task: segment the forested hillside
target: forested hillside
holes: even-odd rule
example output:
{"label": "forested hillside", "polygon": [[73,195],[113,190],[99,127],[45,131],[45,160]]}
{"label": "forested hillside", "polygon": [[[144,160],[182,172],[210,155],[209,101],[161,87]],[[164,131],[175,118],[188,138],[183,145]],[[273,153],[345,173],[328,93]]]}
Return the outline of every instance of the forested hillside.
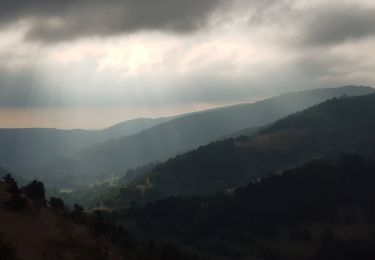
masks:
{"label": "forested hillside", "polygon": [[289,116],[261,130],[257,135],[249,137],[244,136],[212,143],[185,154],[180,155],[157,166],[149,173],[121,190],[117,197],[111,199],[109,203],[113,206],[120,206],[130,200],[141,201],[170,195],[187,194],[196,194],[207,195],[213,192],[231,189],[245,184],[272,171],[282,170],[293,165],[298,165],[313,158],[334,157],[342,153],[358,153],[368,157],[375,157],[375,94],[364,96],[335,98],[301,112]]}
{"label": "forested hillside", "polygon": [[375,161],[368,161],[357,155],[343,155],[336,161],[318,159],[279,174],[272,174],[249,184],[232,192],[223,192],[207,197],[169,197],[165,199],[151,202],[144,206],[134,204],[128,209],[110,214],[111,218],[122,223],[135,223],[140,232],[159,239],[175,240],[215,259],[307,259],[311,260],[340,259],[374,259],[375,255],[375,177]]}
{"label": "forested hillside", "polygon": [[53,185],[69,187],[90,183],[113,175],[117,176],[125,173],[127,169],[134,168],[154,161],[165,160],[179,153],[185,152],[221,138],[221,137],[246,128],[262,126],[295,112],[309,107],[331,98],[346,95],[361,95],[372,93],[374,89],[367,87],[359,87],[349,86],[329,89],[321,89],[290,93],[263,100],[252,104],[245,104],[210,110],[179,117],[173,120],[152,127],[132,136],[128,136],[93,146],[71,156],[30,170],[34,176],[42,179],[49,185]]}

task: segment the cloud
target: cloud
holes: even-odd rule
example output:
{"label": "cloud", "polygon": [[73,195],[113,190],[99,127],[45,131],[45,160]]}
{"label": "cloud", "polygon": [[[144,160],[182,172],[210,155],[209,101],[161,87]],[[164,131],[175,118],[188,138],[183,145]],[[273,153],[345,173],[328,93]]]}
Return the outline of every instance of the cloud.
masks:
{"label": "cloud", "polygon": [[26,28],[25,36],[27,40],[51,43],[66,41],[87,37],[103,37],[145,31],[161,31],[180,34],[191,33],[210,26],[219,26],[223,23],[229,23],[243,16],[248,18],[250,28],[261,26],[270,33],[274,33],[282,38],[300,37],[299,43],[305,46],[326,46],[350,40],[357,40],[375,35],[375,7],[367,4],[371,1],[338,0],[334,5],[326,1],[317,0],[309,2],[298,0],[228,0],[119,0],[25,0],[13,1],[7,0],[2,2],[0,10],[0,26],[5,26],[17,23]]}
{"label": "cloud", "polygon": [[189,32],[197,30],[206,24],[213,13],[222,5],[226,5],[224,0],[160,0],[156,1],[152,0],[62,0],[23,0],[19,1],[6,1],[1,5],[0,12],[0,23],[4,25],[24,20],[28,27],[27,38],[48,42],[53,42],[73,39],[88,36],[100,36],[127,33],[142,30],[160,30],[181,33]]}
{"label": "cloud", "polygon": [[[375,57],[371,52],[375,47],[374,29],[375,19],[375,7],[366,5],[365,1],[341,0],[334,6],[325,1],[285,0],[229,0],[110,0],[106,1],[92,0],[21,0],[2,3],[0,10],[0,26],[12,25],[0,31],[0,107],[67,107],[144,106],[151,109],[169,104],[177,105],[200,103],[220,104],[240,102],[261,96],[267,96],[297,89],[351,84],[374,85],[374,80]],[[21,20],[22,29],[17,31],[17,24]]]}
{"label": "cloud", "polygon": [[264,34],[273,35],[272,40],[276,40],[287,47],[294,48],[298,47],[303,48],[327,47],[339,45],[351,41],[358,42],[375,36],[375,2],[366,0],[338,0],[333,3],[328,1],[314,0],[315,1],[295,0],[287,0],[275,1],[269,0],[260,5],[256,6],[248,10],[249,14],[248,25],[253,30],[262,30]]}
{"label": "cloud", "polygon": [[329,48],[322,47],[305,49],[303,53],[296,55],[295,59],[291,62],[301,76],[311,79],[311,81],[317,84],[334,85],[367,85],[374,86],[375,82],[375,77],[373,72],[375,67],[375,56],[370,54],[369,50],[373,49],[375,46],[375,39],[370,39],[359,41],[348,41],[338,45],[334,45]]}
{"label": "cloud", "polygon": [[307,14],[308,18],[305,25],[303,25],[304,40],[304,44],[312,46],[325,46],[341,44],[347,41],[356,41],[375,36],[375,8],[366,8],[360,5],[348,4],[350,5],[332,6],[327,6],[321,7],[317,10],[310,10],[310,14]]}

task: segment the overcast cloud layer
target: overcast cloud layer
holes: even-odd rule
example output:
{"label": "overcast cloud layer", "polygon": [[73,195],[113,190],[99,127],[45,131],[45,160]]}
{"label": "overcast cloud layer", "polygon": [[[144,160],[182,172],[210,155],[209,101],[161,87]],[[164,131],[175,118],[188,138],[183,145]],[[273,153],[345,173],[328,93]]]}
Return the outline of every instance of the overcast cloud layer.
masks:
{"label": "overcast cloud layer", "polygon": [[209,16],[217,10],[225,6],[223,0],[160,0],[156,1],[150,0],[63,0],[22,0],[20,1],[8,1],[2,5],[0,13],[1,19],[4,24],[8,24],[17,21],[29,21],[29,26],[26,36],[31,39],[46,41],[61,41],[93,35],[102,36],[134,32],[140,30],[162,30],[182,33],[191,32],[197,30],[206,24]]}
{"label": "overcast cloud layer", "polygon": [[[299,0],[190,0],[107,0],[21,0],[17,1],[3,1],[0,10],[0,111],[0,117],[17,110],[58,109],[60,114],[73,109],[110,109],[121,111],[113,121],[140,116],[154,116],[183,112],[228,104],[251,101],[259,98],[293,90],[354,84],[359,85],[374,85],[375,55],[375,4],[370,0],[307,1]],[[83,123],[80,127],[101,125],[99,123]],[[96,115],[87,115],[87,120]]]}

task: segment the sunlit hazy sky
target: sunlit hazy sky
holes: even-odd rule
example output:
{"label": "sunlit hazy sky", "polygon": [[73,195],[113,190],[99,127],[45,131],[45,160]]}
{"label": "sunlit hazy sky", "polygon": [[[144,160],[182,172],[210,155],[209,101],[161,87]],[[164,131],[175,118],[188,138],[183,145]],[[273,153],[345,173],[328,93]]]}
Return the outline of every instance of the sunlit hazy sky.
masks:
{"label": "sunlit hazy sky", "polygon": [[371,0],[210,0],[45,0],[3,0],[0,9],[0,127],[101,128],[130,118],[166,116],[237,103],[248,102],[288,91],[353,84],[358,85],[375,85],[375,1]]}

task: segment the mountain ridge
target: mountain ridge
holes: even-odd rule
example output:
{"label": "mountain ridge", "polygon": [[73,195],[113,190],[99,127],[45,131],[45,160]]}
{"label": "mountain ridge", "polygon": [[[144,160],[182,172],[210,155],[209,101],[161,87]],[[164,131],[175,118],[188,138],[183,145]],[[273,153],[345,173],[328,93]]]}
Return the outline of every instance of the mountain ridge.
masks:
{"label": "mountain ridge", "polygon": [[99,130],[73,129],[66,130],[54,128],[0,128],[0,163],[10,168],[15,168],[16,172],[23,165],[37,165],[56,158],[67,155],[96,143],[100,143],[109,140],[118,138],[122,136],[134,134],[154,125],[174,118],[163,117],[165,118],[157,118],[153,119],[149,118],[136,119],[125,121],[107,128]]}
{"label": "mountain ridge", "polygon": [[330,88],[296,92],[281,95],[253,103],[237,105],[203,111],[180,116],[172,120],[155,125],[136,134],[93,145],[64,158],[51,163],[42,165],[28,170],[35,178],[40,178],[47,184],[59,184],[62,174],[70,177],[65,179],[63,183],[67,184],[67,180],[71,179],[75,183],[88,184],[107,177],[122,175],[131,168],[155,161],[163,161],[179,153],[186,152],[200,146],[216,140],[228,134],[247,128],[263,126],[290,114],[321,102],[330,98],[345,95],[362,95],[374,92],[373,88],[368,87],[346,86],[347,87]]}
{"label": "mountain ridge", "polygon": [[113,200],[113,205],[116,207],[125,201],[142,201],[172,195],[206,195],[240,186],[271,172],[295,166],[315,158],[331,158],[343,153],[357,153],[375,159],[375,120],[375,93],[363,96],[339,98],[334,98],[300,112],[295,113],[277,121],[269,126],[262,129],[256,134],[249,137],[244,136],[218,141],[170,159],[164,163],[158,165],[149,173],[137,179],[128,186],[123,188]]}

